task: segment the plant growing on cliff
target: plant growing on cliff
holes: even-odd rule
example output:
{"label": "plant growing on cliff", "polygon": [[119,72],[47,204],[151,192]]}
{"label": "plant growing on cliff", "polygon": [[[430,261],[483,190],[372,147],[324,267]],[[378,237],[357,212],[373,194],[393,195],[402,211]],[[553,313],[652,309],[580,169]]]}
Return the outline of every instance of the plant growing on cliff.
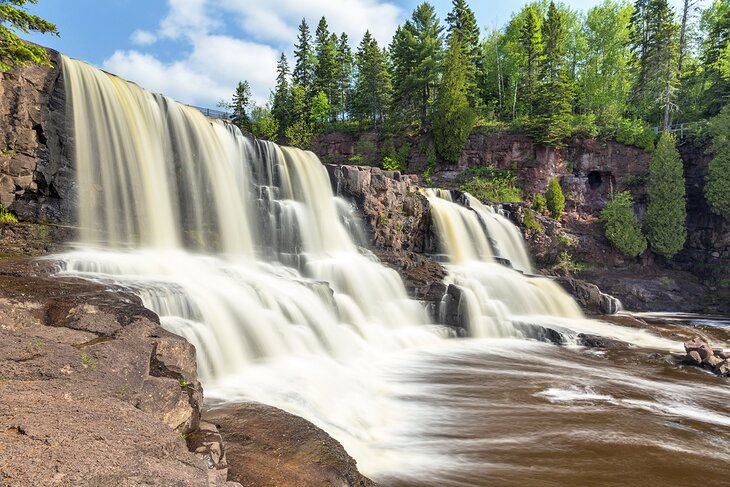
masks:
{"label": "plant growing on cliff", "polygon": [[661,255],[670,258],[683,248],[686,238],[686,218],[685,179],[683,173],[682,161],[676,147],[676,137],[666,130],[661,136],[650,164],[647,191],[648,202],[646,217],[647,237],[652,250]]}
{"label": "plant growing on cliff", "polygon": [[633,210],[633,200],[629,192],[621,192],[613,196],[613,200],[607,204],[605,208],[601,211],[601,219],[605,226],[605,235],[612,245],[624,255],[630,257],[635,257],[643,253],[647,247],[647,242],[645,237],[642,232],[640,224]]}
{"label": "plant growing on cliff", "polygon": [[25,65],[29,63],[34,63],[51,66],[46,49],[39,46],[35,46],[25,43],[16,33],[20,32],[26,34],[33,32],[48,33],[58,36],[58,31],[55,25],[35,15],[29,14],[26,10],[26,4],[37,4],[37,0],[0,0],[0,72],[9,70],[18,65]]}
{"label": "plant growing on cliff", "polygon": [[719,115],[713,118],[709,125],[709,131],[712,136],[712,144],[710,149],[715,156],[709,163],[709,172],[706,178],[706,185],[704,190],[706,198],[713,212],[730,221],[730,133],[728,129],[730,125],[730,104],[722,110]]}
{"label": "plant growing on cliff", "polygon": [[522,201],[521,191],[517,177],[509,170],[498,169],[491,167],[473,167],[464,171],[459,178],[464,182],[460,185],[459,189],[468,193],[480,200],[490,203],[495,203],[518,202]]}
{"label": "plant growing on cliff", "polygon": [[558,181],[557,177],[553,177],[548,186],[545,196],[546,204],[551,216],[555,219],[559,219],[563,214],[565,206],[565,198],[563,194],[562,189]]}
{"label": "plant growing on cliff", "polygon": [[444,64],[443,77],[436,99],[432,125],[436,146],[444,160],[454,163],[458,161],[460,157],[467,139],[473,128],[476,120],[476,116],[470,106],[467,96],[467,66],[464,52],[457,38],[453,36],[450,40]]}
{"label": "plant growing on cliff", "polygon": [[538,193],[533,195],[532,200],[532,209],[537,212],[542,214],[546,211],[547,207],[546,199],[543,194]]}
{"label": "plant growing on cliff", "polygon": [[313,135],[313,128],[307,121],[300,119],[288,127],[285,132],[285,136],[289,144],[292,146],[304,149],[308,148],[311,142]]}
{"label": "plant growing on cliff", "polygon": [[18,220],[16,216],[11,213],[1,204],[0,205],[0,223],[18,223]]}

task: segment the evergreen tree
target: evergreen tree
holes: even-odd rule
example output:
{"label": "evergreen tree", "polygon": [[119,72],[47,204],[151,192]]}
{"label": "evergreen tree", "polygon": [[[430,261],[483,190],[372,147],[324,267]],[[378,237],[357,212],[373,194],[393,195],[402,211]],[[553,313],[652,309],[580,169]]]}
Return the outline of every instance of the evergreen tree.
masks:
{"label": "evergreen tree", "polygon": [[310,31],[306,19],[303,18],[299,26],[298,36],[294,51],[295,61],[295,65],[293,73],[293,82],[304,88],[307,93],[311,92],[314,79],[315,62]]}
{"label": "evergreen tree", "polygon": [[483,104],[479,95],[477,77],[480,66],[480,57],[479,40],[480,34],[475,15],[473,11],[468,5],[465,0],[452,0],[453,5],[453,9],[447,16],[446,21],[448,25],[449,39],[455,38],[464,52],[464,59],[466,71],[466,91],[470,106],[476,110],[481,109]]}
{"label": "evergreen tree", "polygon": [[446,161],[457,162],[460,157],[466,141],[473,128],[476,117],[468,102],[468,64],[463,47],[457,36],[452,36],[449,41],[449,47],[443,65],[443,78],[436,99],[434,110],[433,130],[437,150]]}
{"label": "evergreen tree", "polygon": [[249,107],[251,104],[251,93],[248,81],[238,82],[237,87],[230,105],[232,112],[232,122],[236,125],[243,131],[250,131],[250,125],[251,121],[248,112]]}
{"label": "evergreen tree", "polygon": [[601,219],[604,223],[605,227],[605,235],[612,245],[616,248],[624,255],[630,257],[635,257],[643,253],[647,247],[647,242],[633,208],[633,200],[629,192],[622,192],[612,196],[612,199],[601,212]]}
{"label": "evergreen tree", "polygon": [[327,23],[325,17],[322,17],[317,28],[315,38],[316,65],[315,70],[314,84],[313,88],[315,93],[324,93],[330,106],[332,105],[336,95],[337,89],[336,85],[337,51],[337,37],[329,33]]}
{"label": "evergreen tree", "polygon": [[368,30],[360,43],[356,56],[357,73],[353,98],[353,113],[357,119],[371,122],[373,129],[377,129],[381,125],[385,118],[386,111],[389,105],[392,89],[385,55],[378,46],[377,42],[371,35]]}
{"label": "evergreen tree", "polygon": [[524,16],[520,30],[520,42],[525,55],[525,67],[523,87],[523,93],[527,108],[527,116],[531,115],[533,111],[533,104],[536,98],[536,93],[538,82],[538,74],[543,52],[543,42],[541,28],[541,17],[536,7],[531,4],[524,9]]}
{"label": "evergreen tree", "polygon": [[279,123],[273,115],[268,105],[264,106],[254,105],[251,111],[251,132],[258,138],[273,141],[277,140],[279,132]]}
{"label": "evergreen tree", "polygon": [[706,198],[713,212],[730,221],[730,105],[726,105],[720,113],[710,121],[709,130],[712,137],[712,144],[710,150],[714,156],[709,165],[709,172],[706,179],[706,185],[704,190]]}
{"label": "evergreen tree", "polygon": [[336,95],[332,106],[344,121],[349,110],[352,93],[353,62],[354,63],[352,52],[350,48],[348,36],[343,32],[338,40],[336,58],[335,82],[336,86]]}
{"label": "evergreen tree", "polygon": [[635,84],[633,92],[633,102],[636,114],[648,120],[653,120],[667,128],[671,123],[671,113],[677,109],[675,102],[679,79],[677,75],[678,63],[677,53],[678,43],[677,33],[678,28],[674,20],[674,14],[667,0],[637,0],[631,22],[632,31],[631,38],[631,45],[634,58],[633,67],[635,75]]}
{"label": "evergreen tree", "polygon": [[551,215],[554,219],[559,219],[563,214],[565,206],[565,198],[560,184],[556,176],[551,179],[545,194],[546,205]]}
{"label": "evergreen tree", "polygon": [[289,124],[292,115],[291,98],[289,79],[289,67],[287,59],[283,52],[277,64],[277,81],[275,89],[272,95],[271,114],[277,122],[280,132],[281,136]]}
{"label": "evergreen tree", "polygon": [[566,67],[564,50],[565,32],[562,23],[562,16],[552,0],[549,5],[547,19],[542,25],[542,37],[544,46],[541,69],[541,85],[539,89],[537,103],[538,112],[536,133],[542,142],[552,145],[558,145],[570,133],[572,107],[571,102],[573,94]]}
{"label": "evergreen tree", "polygon": [[705,89],[703,100],[704,115],[713,116],[719,113],[722,107],[730,101],[730,0],[716,0],[702,13],[702,24],[706,35],[703,41],[701,58],[703,67],[702,80],[702,85]]}
{"label": "evergreen tree", "polygon": [[670,258],[683,248],[686,237],[686,226],[685,179],[683,173],[682,161],[675,145],[677,140],[670,132],[666,131],[661,135],[650,164],[647,191],[648,202],[646,217],[647,234],[650,245],[654,252]]}
{"label": "evergreen tree", "polygon": [[393,64],[393,77],[395,81],[395,102],[400,115],[408,122],[412,121],[411,116],[414,107],[417,111],[421,129],[425,132],[440,72],[440,63],[442,55],[442,28],[436,15],[434,7],[428,3],[422,3],[414,11],[410,20],[405,23],[403,27],[399,27],[392,43],[391,56]]}
{"label": "evergreen tree", "polygon": [[48,33],[58,36],[59,34],[55,25],[36,15],[29,14],[26,10],[26,4],[37,4],[37,0],[0,0],[0,72],[7,71],[18,65],[22,66],[30,63],[34,63],[49,66],[51,65],[45,48],[24,42],[17,33],[29,34],[33,32]]}

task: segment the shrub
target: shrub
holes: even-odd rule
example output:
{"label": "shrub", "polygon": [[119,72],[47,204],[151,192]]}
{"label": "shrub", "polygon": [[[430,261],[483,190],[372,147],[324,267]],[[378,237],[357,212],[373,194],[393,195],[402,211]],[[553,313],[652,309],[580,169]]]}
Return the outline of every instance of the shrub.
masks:
{"label": "shrub", "polygon": [[547,208],[546,199],[543,194],[538,193],[532,196],[532,202],[533,200],[532,209],[541,214],[543,214]]}
{"label": "shrub", "polygon": [[547,208],[553,218],[558,219],[562,216],[565,206],[565,198],[563,194],[562,189],[556,177],[553,177],[548,186],[545,196]]}
{"label": "shrub", "polygon": [[292,146],[304,149],[308,148],[313,137],[313,129],[310,124],[303,120],[298,120],[288,127],[285,132],[285,136],[289,144]]}
{"label": "shrub", "polygon": [[0,223],[18,223],[18,220],[16,216],[11,213],[1,204],[0,205]]}
{"label": "shrub", "polygon": [[712,140],[710,151],[716,156],[709,162],[709,172],[706,178],[704,193],[712,211],[730,221],[730,136],[728,132],[730,125],[730,106],[726,106],[720,113],[709,122],[708,130]]}
{"label": "shrub", "polygon": [[460,175],[461,184],[459,189],[468,192],[481,201],[492,203],[517,202],[522,201],[518,179],[511,171],[482,166],[469,168]]}
{"label": "shrub", "polygon": [[607,204],[605,208],[601,211],[601,219],[605,226],[605,235],[612,245],[624,255],[630,257],[636,257],[645,251],[647,247],[647,241],[641,230],[640,224],[633,210],[633,200],[629,192],[622,192],[614,195],[613,200]]}
{"label": "shrub", "polygon": [[653,251],[668,258],[672,257],[683,248],[686,238],[686,217],[685,184],[682,162],[675,145],[677,139],[666,130],[661,136],[650,164],[647,192],[648,201],[646,217],[647,233],[648,240]]}
{"label": "shrub", "polygon": [[387,170],[394,170],[403,171],[406,169],[411,147],[407,142],[403,143],[399,149],[396,149],[394,141],[391,139],[387,139],[383,145],[381,152],[383,160],[383,167]]}
{"label": "shrub", "polygon": [[630,145],[641,148],[650,152],[653,151],[656,135],[651,128],[644,122],[639,120],[625,119],[619,119],[616,123],[603,128],[603,134],[608,137],[613,138],[618,142],[626,145]]}
{"label": "shrub", "polygon": [[390,157],[386,156],[383,159],[383,168],[388,171],[400,171],[401,167],[398,161]]}
{"label": "shrub", "polygon": [[571,119],[571,125],[570,129],[572,137],[573,136],[592,138],[596,136],[598,132],[596,124],[595,114],[586,114],[584,115],[573,115]]}
{"label": "shrub", "polygon": [[537,219],[534,212],[528,209],[525,209],[523,221],[523,224],[525,228],[539,234],[544,234],[544,229],[540,222]]}

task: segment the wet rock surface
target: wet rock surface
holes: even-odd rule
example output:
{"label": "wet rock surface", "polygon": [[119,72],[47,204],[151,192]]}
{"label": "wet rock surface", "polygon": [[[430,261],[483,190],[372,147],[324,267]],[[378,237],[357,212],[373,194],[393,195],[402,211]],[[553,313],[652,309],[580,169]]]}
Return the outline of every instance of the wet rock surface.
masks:
{"label": "wet rock surface", "polygon": [[[208,466],[202,457],[189,452],[184,437],[198,430],[202,392],[197,376],[194,349],[185,340],[162,329],[156,315],[143,307],[138,299],[119,290],[112,292],[100,285],[78,280],[48,277],[55,265],[52,261],[6,260],[0,266],[0,484],[18,486],[59,485],[129,486],[134,485],[208,485]],[[223,485],[221,479],[214,479],[210,485]]]}
{"label": "wet rock surface", "polygon": [[684,364],[700,367],[711,371],[718,375],[726,377],[730,377],[730,351],[725,351],[721,348],[715,348],[701,339],[697,338],[684,343],[684,347],[686,352],[684,359]]}
{"label": "wet rock surface", "polygon": [[228,463],[228,478],[246,487],[303,486],[327,486],[372,487],[376,485],[358,472],[355,460],[350,457],[339,443],[322,430],[303,419],[271,406],[255,403],[243,403],[210,410],[204,414],[204,420],[216,425],[225,443],[225,451]]}

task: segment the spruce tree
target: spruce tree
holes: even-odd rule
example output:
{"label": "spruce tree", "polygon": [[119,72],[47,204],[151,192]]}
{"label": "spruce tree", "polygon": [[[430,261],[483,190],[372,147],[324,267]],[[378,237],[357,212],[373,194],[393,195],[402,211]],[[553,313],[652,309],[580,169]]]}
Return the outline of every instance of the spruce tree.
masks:
{"label": "spruce tree", "polygon": [[392,89],[385,55],[378,46],[377,42],[367,30],[358,48],[356,55],[357,74],[353,96],[353,113],[358,120],[369,121],[374,129],[378,129],[385,118],[386,111],[389,105]]}
{"label": "spruce tree", "polygon": [[686,238],[686,225],[685,181],[681,159],[676,147],[676,138],[669,131],[663,131],[650,163],[647,190],[647,196],[648,200],[646,218],[647,235],[652,251],[668,258],[672,257],[683,248]]}
{"label": "spruce tree", "polygon": [[304,18],[303,18],[299,26],[297,41],[294,52],[295,60],[295,66],[293,72],[293,82],[305,89],[308,94],[311,91],[314,80],[314,71],[315,67],[311,36],[308,24]]}
{"label": "spruce tree", "polygon": [[523,96],[527,109],[527,116],[531,115],[533,111],[533,103],[535,102],[538,82],[538,74],[543,52],[543,42],[541,28],[541,17],[536,7],[530,4],[524,11],[524,17],[520,31],[520,43],[525,56],[525,70],[523,78]]}
{"label": "spruce tree", "polygon": [[713,116],[719,113],[722,108],[730,99],[730,0],[717,0],[703,12],[702,22],[706,30],[706,35],[702,44],[702,85],[706,87],[702,97],[704,116]]}
{"label": "spruce tree", "polygon": [[277,81],[275,89],[272,95],[271,114],[277,122],[281,136],[288,126],[291,118],[291,96],[289,80],[289,67],[287,59],[283,52],[277,64]]}
{"label": "spruce tree", "polygon": [[248,81],[238,82],[238,84],[230,106],[232,110],[232,122],[236,125],[243,131],[250,131],[251,127],[250,128],[251,121],[248,112],[249,107],[251,104],[251,93]]}
{"label": "spruce tree", "polygon": [[398,29],[392,43],[391,56],[393,64],[393,76],[396,82],[395,89],[396,106],[407,123],[411,121],[411,111],[414,107],[422,130],[426,131],[440,72],[440,64],[443,51],[442,28],[436,15],[434,7],[425,1],[415,9],[410,20]]}
{"label": "spruce tree", "polygon": [[335,78],[336,90],[336,94],[333,106],[342,120],[346,120],[346,115],[349,110],[352,93],[353,62],[353,56],[349,44],[349,40],[347,34],[343,32],[340,37],[337,44]]}
{"label": "spruce tree", "polygon": [[456,36],[452,36],[449,41],[449,45],[443,65],[443,78],[437,95],[434,109],[433,130],[437,150],[446,161],[454,163],[459,160],[466,141],[473,128],[476,117],[469,103],[467,95],[468,89],[468,66],[462,44]]}
{"label": "spruce tree", "polygon": [[455,38],[464,52],[464,60],[466,71],[466,91],[471,107],[476,110],[481,109],[483,104],[478,91],[477,75],[480,67],[481,52],[479,47],[480,33],[475,14],[465,0],[452,0],[453,8],[446,18],[448,26],[449,39]]}
{"label": "spruce tree", "polygon": [[542,142],[551,145],[559,145],[565,137],[569,134],[571,126],[572,99],[573,93],[567,70],[564,50],[565,34],[562,17],[552,0],[549,5],[547,19],[542,25],[543,54],[541,62],[541,84],[538,90],[536,105],[538,110],[536,134]]}
{"label": "spruce tree", "polygon": [[630,257],[635,257],[643,253],[647,247],[647,242],[645,237],[642,232],[640,224],[633,208],[633,200],[629,192],[622,192],[611,196],[612,199],[601,212],[601,219],[605,226],[605,235],[612,245],[616,248],[624,255]]}
{"label": "spruce tree", "polygon": [[546,205],[551,215],[554,219],[559,219],[563,214],[565,206],[565,198],[560,184],[556,176],[551,179],[545,194]]}
{"label": "spruce tree", "polygon": [[314,74],[313,93],[317,94],[321,92],[325,94],[329,105],[331,106],[335,97],[336,89],[336,75],[337,37],[329,33],[328,26],[325,17],[322,17],[316,30],[315,41],[316,64]]}

